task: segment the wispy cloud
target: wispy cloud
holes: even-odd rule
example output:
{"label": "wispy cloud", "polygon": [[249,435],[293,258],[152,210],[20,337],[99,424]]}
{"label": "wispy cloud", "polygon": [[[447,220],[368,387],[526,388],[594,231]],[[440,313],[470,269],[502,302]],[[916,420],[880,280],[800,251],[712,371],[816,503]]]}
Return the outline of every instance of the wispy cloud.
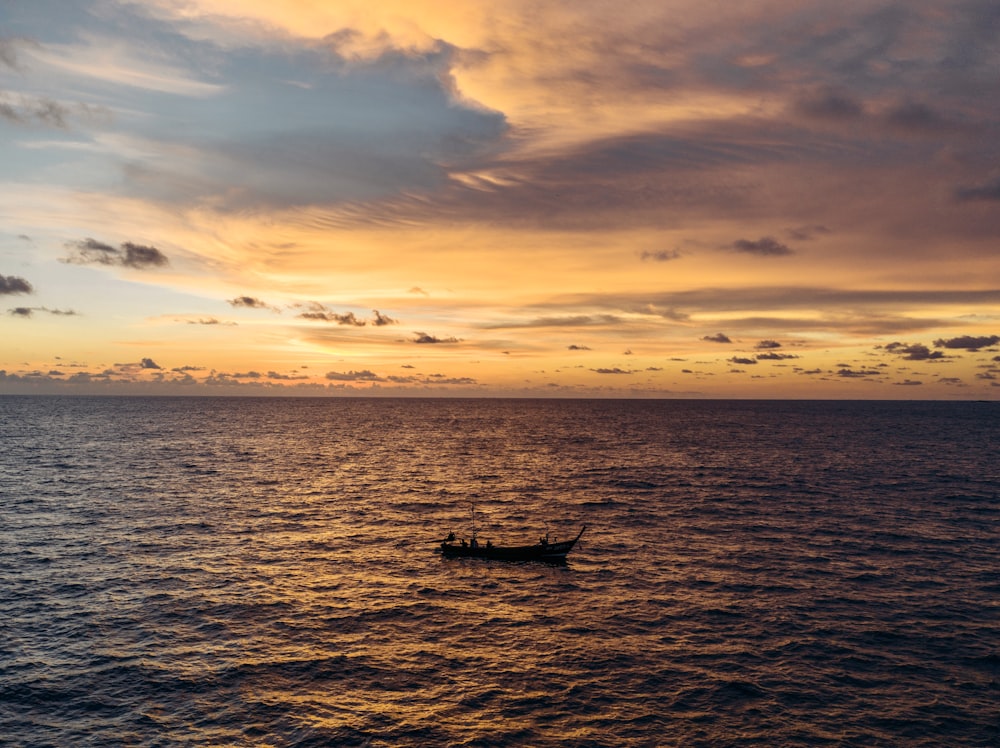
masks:
{"label": "wispy cloud", "polygon": [[757,240],[740,239],[733,242],[732,249],[737,252],[761,256],[779,256],[793,254],[793,250],[786,245],[778,241],[772,237],[763,237]]}
{"label": "wispy cloud", "polygon": [[39,312],[59,317],[76,316],[79,314],[72,310],[67,310],[55,309],[41,306],[39,307],[16,307],[8,310],[8,314],[15,317],[28,318],[32,317],[34,313]]}

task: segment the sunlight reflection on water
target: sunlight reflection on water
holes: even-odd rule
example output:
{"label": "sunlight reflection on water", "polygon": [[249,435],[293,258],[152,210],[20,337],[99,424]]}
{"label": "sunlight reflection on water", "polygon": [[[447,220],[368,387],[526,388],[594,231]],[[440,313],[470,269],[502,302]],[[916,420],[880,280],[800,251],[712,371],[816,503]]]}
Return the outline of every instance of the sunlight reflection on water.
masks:
{"label": "sunlight reflection on water", "polygon": [[[996,443],[999,419],[968,404],[921,404],[137,400],[1,398],[3,439],[0,614],[3,625],[0,731],[17,744],[422,745],[491,744],[537,745],[894,744],[988,743],[996,734],[998,468],[982,444]],[[566,538],[590,526],[566,567],[440,558],[434,547],[448,530],[467,535],[473,499],[484,537],[527,543],[547,530]]]}

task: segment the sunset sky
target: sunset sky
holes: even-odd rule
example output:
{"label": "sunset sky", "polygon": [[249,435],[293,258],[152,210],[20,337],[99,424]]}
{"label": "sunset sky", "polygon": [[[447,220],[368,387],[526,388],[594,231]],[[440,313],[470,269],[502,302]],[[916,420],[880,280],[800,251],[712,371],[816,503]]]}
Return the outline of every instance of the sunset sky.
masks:
{"label": "sunset sky", "polygon": [[690,1],[367,0],[1,0],[0,19],[0,393],[213,394],[998,399],[1000,380],[1000,4],[994,0]]}

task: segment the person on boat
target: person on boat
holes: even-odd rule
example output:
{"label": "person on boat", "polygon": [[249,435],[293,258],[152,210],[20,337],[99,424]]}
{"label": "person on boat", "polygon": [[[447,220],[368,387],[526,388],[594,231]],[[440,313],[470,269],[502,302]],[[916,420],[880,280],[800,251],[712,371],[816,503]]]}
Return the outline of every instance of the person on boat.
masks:
{"label": "person on boat", "polygon": [[540,545],[545,546],[549,545],[549,535],[547,532],[546,535],[542,537],[540,537],[539,541]]}
{"label": "person on boat", "polygon": [[449,532],[449,533],[446,539],[446,542],[452,542],[455,540],[455,536],[454,532]]}
{"label": "person on boat", "polygon": [[474,549],[478,548],[478,541],[474,536],[471,541],[471,547]]}
{"label": "person on boat", "polygon": [[461,545],[463,548],[467,547],[467,543],[465,539],[463,538],[461,541]]}
{"label": "person on boat", "polygon": [[487,540],[486,545],[486,549],[488,550],[492,549],[493,545],[491,540]]}

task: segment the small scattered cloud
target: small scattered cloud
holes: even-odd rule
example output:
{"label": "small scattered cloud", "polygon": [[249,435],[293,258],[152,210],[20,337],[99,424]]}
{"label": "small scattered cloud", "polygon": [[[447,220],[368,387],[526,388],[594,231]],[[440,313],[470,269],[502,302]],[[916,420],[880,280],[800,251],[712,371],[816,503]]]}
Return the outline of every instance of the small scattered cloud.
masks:
{"label": "small scattered cloud", "polygon": [[780,361],[800,358],[798,355],[781,353],[771,351],[765,353],[759,354],[755,357],[757,361]]}
{"label": "small scattered cloud", "polygon": [[163,252],[154,246],[142,245],[124,241],[118,248],[91,238],[66,244],[72,253],[61,261],[72,264],[117,266],[141,270],[168,265],[170,261]]}
{"label": "small scattered cloud", "polygon": [[276,312],[280,311],[270,305],[264,301],[258,298],[244,295],[226,301],[235,308],[262,309],[268,309]]}
{"label": "small scattered cloud", "polygon": [[822,225],[807,225],[787,229],[786,234],[792,239],[798,241],[807,241],[812,240],[818,237],[832,233],[830,229]]}
{"label": "small scattered cloud", "polygon": [[337,372],[333,371],[327,372],[325,376],[327,380],[342,382],[378,382],[385,381],[383,378],[368,369],[359,371]]}
{"label": "small scattered cloud", "polygon": [[592,348],[582,345],[572,344],[568,346],[568,350],[575,351],[590,351]]}
{"label": "small scattered cloud", "polygon": [[33,286],[25,279],[15,276],[8,276],[0,275],[0,295],[26,294],[30,294],[34,292]]}
{"label": "small scattered cloud", "polygon": [[923,361],[928,361],[941,359],[945,358],[944,352],[938,351],[932,351],[926,346],[922,344],[910,344],[897,342],[893,342],[884,346],[884,350],[890,353],[901,356],[904,360]]}
{"label": "small scattered cloud", "polygon": [[880,371],[869,369],[864,369],[856,370],[850,367],[846,367],[842,366],[837,372],[837,376],[843,378],[865,378],[882,376]]}
{"label": "small scattered cloud", "polygon": [[341,325],[361,327],[366,325],[366,322],[357,318],[353,312],[338,313],[326,310],[321,311],[310,311],[301,313],[297,316],[302,319],[335,323]]}
{"label": "small scattered cloud", "polygon": [[140,363],[140,368],[150,370],[159,370],[163,368],[157,364],[151,358],[143,358]]}
{"label": "small scattered cloud", "polygon": [[398,320],[381,313],[378,309],[373,310],[375,317],[372,323],[377,327],[399,324]]}
{"label": "small scattered cloud", "polygon": [[677,259],[683,256],[680,251],[675,249],[675,250],[644,251],[640,254],[640,258],[644,261],[666,262]]}
{"label": "small scattered cloud", "polygon": [[725,334],[720,332],[713,335],[708,335],[701,338],[701,340],[708,342],[720,343],[725,344],[729,344],[733,341]]}
{"label": "small scattered cloud", "polygon": [[73,310],[65,310],[48,308],[49,307],[16,307],[8,310],[8,314],[16,317],[29,318],[33,316],[35,312],[39,312],[56,316],[79,316],[77,312]]}
{"label": "small scattered cloud", "polygon": [[636,373],[633,371],[615,367],[613,368],[600,368],[592,369],[590,370],[598,374],[625,375],[630,375]]}
{"label": "small scattered cloud", "polygon": [[300,374],[284,374],[273,371],[268,371],[267,378],[280,381],[293,381],[310,379],[308,375]]}
{"label": "small scattered cloud", "polygon": [[[296,316],[302,319],[334,323],[340,325],[362,327],[368,325],[368,320],[361,319],[353,312],[335,312],[319,302],[311,302],[305,305],[308,310],[300,313]],[[374,326],[378,327],[398,324],[397,320],[383,314],[377,310],[373,310],[374,317],[371,321]]]}
{"label": "small scattered cloud", "polygon": [[237,322],[227,321],[221,321],[216,318],[213,317],[209,318],[199,318],[195,320],[186,320],[187,324],[191,325],[212,326],[237,326]]}
{"label": "small scattered cloud", "polygon": [[733,364],[742,365],[754,365],[758,363],[757,359],[744,357],[733,357],[727,360]]}
{"label": "small scattered cloud", "polygon": [[761,256],[781,256],[793,254],[794,250],[783,244],[772,237],[763,237],[755,241],[744,239],[736,240],[730,247],[737,252]]}
{"label": "small scattered cloud", "polygon": [[755,345],[755,349],[760,350],[772,350],[777,349],[782,347],[782,344],[780,342],[773,340],[762,340]]}
{"label": "small scattered cloud", "polygon": [[420,344],[452,344],[462,342],[456,337],[441,338],[422,332],[415,332],[413,342]]}
{"label": "small scattered cloud", "polygon": [[434,385],[438,386],[449,385],[455,386],[477,385],[477,380],[470,377],[448,377],[442,374],[432,374],[427,376],[405,376],[391,375],[385,380],[393,384],[404,385],[418,385],[425,386]]}

